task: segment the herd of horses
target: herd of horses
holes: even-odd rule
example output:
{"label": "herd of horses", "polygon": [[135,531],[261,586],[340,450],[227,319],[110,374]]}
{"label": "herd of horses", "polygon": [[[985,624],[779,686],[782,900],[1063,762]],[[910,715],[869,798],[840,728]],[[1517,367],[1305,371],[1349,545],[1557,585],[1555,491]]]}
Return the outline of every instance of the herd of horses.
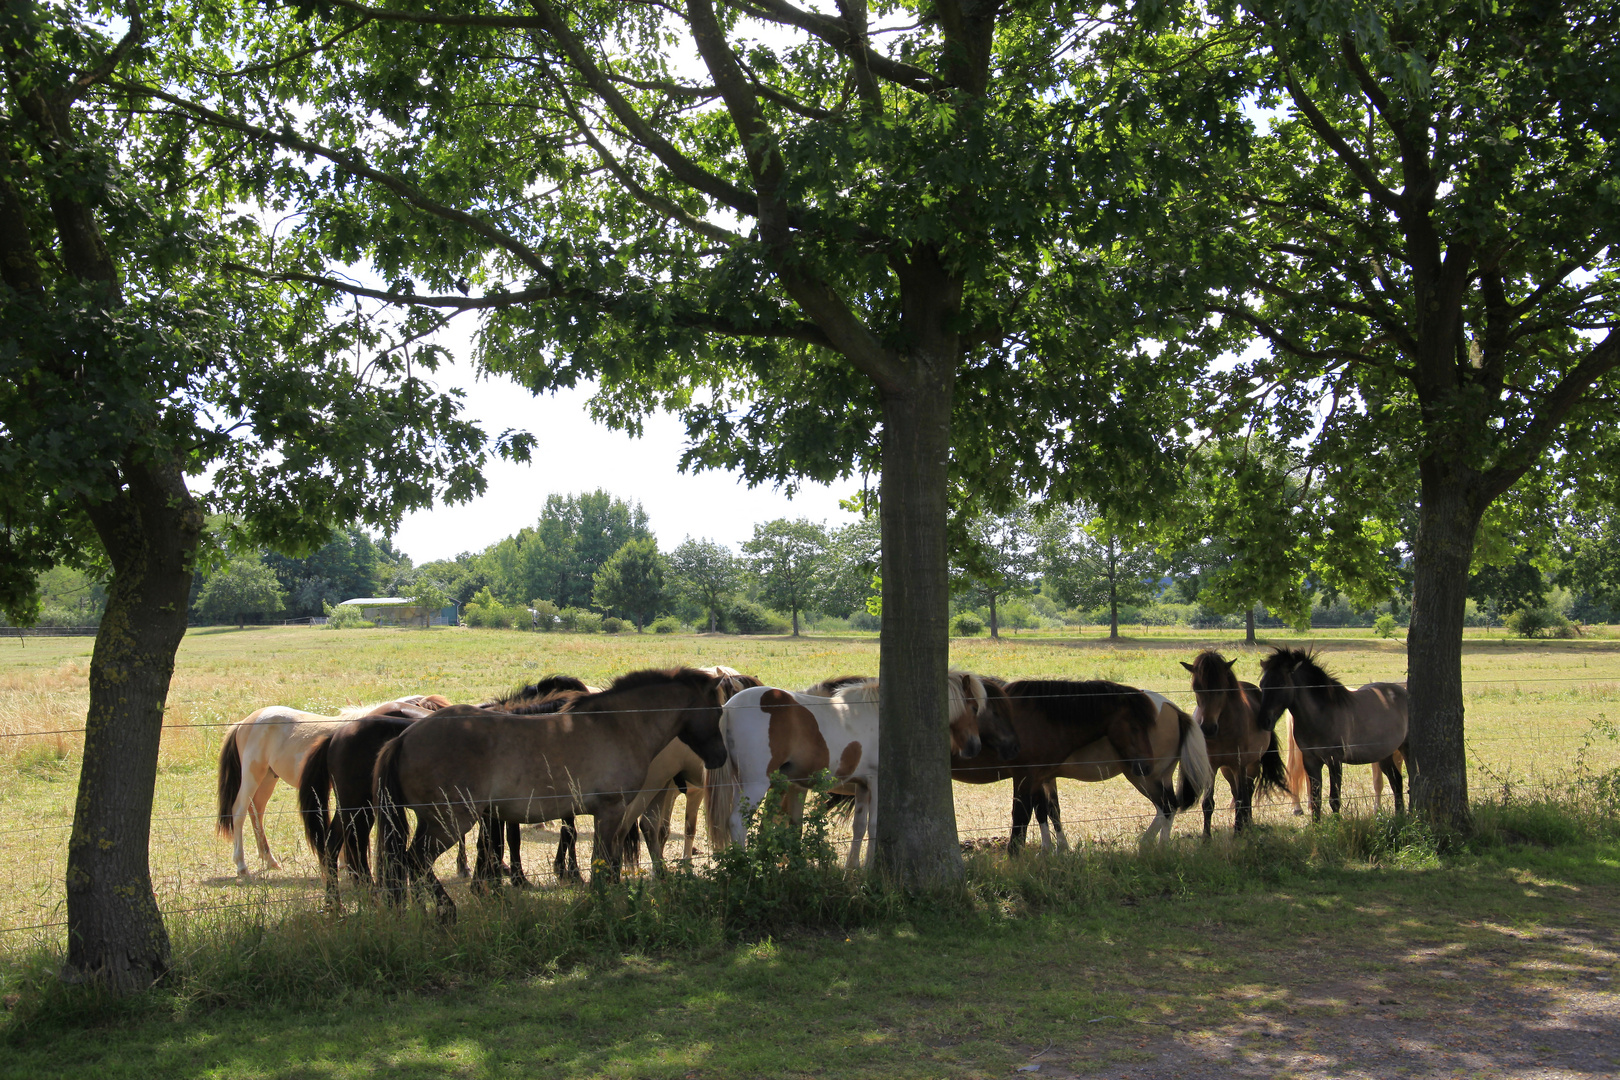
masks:
{"label": "herd of horses", "polygon": [[[704,805],[711,850],[746,842],[745,818],[785,779],[779,808],[797,828],[807,794],[817,787],[851,806],[853,834],[846,865],[862,866],[864,838],[875,833],[879,776],[878,679],[849,675],[796,692],[766,685],[728,667],[637,671],[598,688],[561,674],[478,705],[456,705],[437,695],[402,698],[327,718],[282,707],[261,709],[231,727],[220,753],[217,828],[233,842],[238,875],[246,877],[245,830],[251,822],[263,864],[275,868],[262,817],[278,780],[296,787],[307,839],[320,862],[329,905],[336,906],[341,874],[397,903],[410,891],[432,899],[442,917],[453,918],[455,906],[433,867],[453,845],[475,891],[527,883],[522,865],[520,825],[561,822],[554,867],[559,878],[579,880],[576,817],[594,817],[593,873],[615,881],[644,842],[655,871],[661,871],[677,797],[686,797],[685,859],[691,859]],[[1174,817],[1202,802],[1205,837],[1211,836],[1217,772],[1231,787],[1235,832],[1251,824],[1256,794],[1289,793],[1299,814],[1302,785],[1318,818],[1325,765],[1333,813],[1341,809],[1341,766],[1367,763],[1391,785],[1396,812],[1404,811],[1402,769],[1406,751],[1407,695],[1404,683],[1371,683],[1351,691],[1304,649],[1277,649],[1264,658],[1259,685],[1236,679],[1233,662],[1208,649],[1187,664],[1197,705],[1191,715],[1160,694],[1105,680],[1004,680],[952,670],[945,686],[953,779],[974,785],[1012,780],[1011,853],[1023,848],[1031,819],[1040,826],[1043,848],[1066,847],[1055,781],[1061,777],[1096,783],[1123,774],[1156,809],[1142,841],[1168,838]],[[1290,768],[1284,765],[1275,725],[1285,711],[1291,715]],[[473,867],[467,865],[464,837],[479,825]],[[376,831],[379,866],[371,871],[372,832]]]}

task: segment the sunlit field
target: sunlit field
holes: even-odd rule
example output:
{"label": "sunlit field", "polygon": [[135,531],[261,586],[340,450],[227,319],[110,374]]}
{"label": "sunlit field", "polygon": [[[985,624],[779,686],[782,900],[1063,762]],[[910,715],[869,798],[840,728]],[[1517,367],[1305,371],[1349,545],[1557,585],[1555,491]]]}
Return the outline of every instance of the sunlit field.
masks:
{"label": "sunlit field", "polygon": [[[316,712],[413,693],[438,693],[459,701],[475,701],[555,671],[600,683],[626,671],[653,666],[728,664],[778,686],[801,687],[833,675],[877,672],[877,640],[870,636],[775,638],[686,635],[557,635],[469,629],[332,631],[279,628],[193,630],[182,645],[171,695],[154,810],[152,865],[159,900],[170,913],[258,902],[311,904],[318,887],[289,790],[277,789],[268,818],[271,848],[285,865],[262,874],[249,837],[250,884],[236,882],[229,844],[213,835],[214,765],[226,726],[259,707],[277,703]],[[63,863],[75,792],[91,638],[0,639],[0,950],[61,935]],[[1620,641],[1607,634],[1570,641],[1520,641],[1495,632],[1470,635],[1464,654],[1472,790],[1483,794],[1560,778],[1584,750],[1593,766],[1616,763],[1612,741],[1587,742],[1594,718],[1620,718]],[[1107,678],[1163,692],[1191,708],[1187,676],[1179,664],[1207,645],[1239,657],[1239,676],[1254,681],[1263,649],[1244,649],[1238,635],[1152,629],[1111,644],[1097,632],[955,639],[951,658],[959,667],[1012,679],[1026,677]],[[1107,845],[1132,842],[1152,817],[1147,803],[1122,778],[1095,786],[1064,781],[1062,794],[1070,839]],[[1262,638],[1265,643],[1310,643],[1347,684],[1404,677],[1404,643],[1353,631]],[[958,830],[965,842],[1006,835],[1011,788],[1005,784],[957,787]],[[532,877],[548,885],[555,831],[531,828],[524,856]],[[1369,770],[1346,769],[1351,810],[1370,812]],[[1286,800],[1260,808],[1260,817],[1284,821],[1294,810]],[[1216,828],[1230,828],[1229,794],[1218,788]],[[1202,816],[1195,811],[1177,820],[1178,835],[1198,832]],[[678,855],[679,822],[668,853]]]}

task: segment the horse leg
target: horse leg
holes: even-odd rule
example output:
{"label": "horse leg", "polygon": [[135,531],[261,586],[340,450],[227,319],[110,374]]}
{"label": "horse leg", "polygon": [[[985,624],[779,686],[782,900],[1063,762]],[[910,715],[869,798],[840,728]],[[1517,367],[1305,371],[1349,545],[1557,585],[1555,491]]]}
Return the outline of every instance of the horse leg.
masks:
{"label": "horse leg", "polygon": [[1021,778],[1014,781],[1012,811],[1011,830],[1008,842],[1008,855],[1015,855],[1024,847],[1031,813],[1031,791],[1032,787],[1027,778]]}
{"label": "horse leg", "polygon": [[685,798],[685,833],[683,845],[683,861],[689,864],[694,857],[697,832],[701,818],[702,803],[707,791],[697,784],[688,783]]}
{"label": "horse leg", "polygon": [[[1212,839],[1212,819],[1215,808],[1214,786],[1212,783],[1204,794],[1202,802],[1203,820],[1203,835],[1206,840]],[[1221,772],[1229,774],[1229,770],[1223,766]]]}
{"label": "horse leg", "polygon": [[1336,761],[1330,761],[1328,765],[1329,781],[1329,801],[1332,812],[1336,815],[1341,814],[1341,802],[1342,764]]}
{"label": "horse leg", "polygon": [[855,807],[852,818],[852,839],[846,863],[846,870],[855,870],[860,868],[863,841],[869,825],[871,793],[863,789],[855,797]]}
{"label": "horse leg", "polygon": [[1376,762],[1371,765],[1372,783],[1375,805],[1375,814],[1381,813],[1384,784],[1384,778],[1381,762]]}
{"label": "horse leg", "polygon": [[1050,822],[1054,833],[1057,850],[1065,853],[1071,849],[1063,829],[1061,817],[1061,805],[1055,780],[1048,783],[1043,790],[1045,800],[1047,816]]}
{"label": "horse leg", "polygon": [[594,834],[591,861],[592,874],[591,881],[593,885],[599,880],[614,884],[622,879],[623,857],[620,840],[623,830],[625,806],[622,797],[616,806],[611,804],[599,807],[594,815]]}
{"label": "horse leg", "polygon": [[559,881],[583,881],[577,862],[577,832],[574,816],[570,814],[562,818],[559,827],[559,840],[557,852],[554,861],[554,873]]}
{"label": "horse leg", "polygon": [[1403,780],[1400,765],[1396,755],[1392,755],[1377,766],[1381,771],[1380,778],[1387,777],[1389,782],[1396,815],[1404,814]]}
{"label": "horse leg", "polygon": [[1048,853],[1053,849],[1049,826],[1049,810],[1046,785],[1042,785],[1033,791],[1033,799],[1032,810],[1034,818],[1041,829],[1042,853]]}
{"label": "horse leg", "polygon": [[271,852],[264,825],[264,814],[270,797],[276,786],[278,778],[275,773],[267,770],[266,774],[255,790],[250,807],[250,812],[257,842],[258,851],[263,865],[269,869],[280,869],[281,865]]}
{"label": "horse leg", "polygon": [[452,823],[439,814],[430,811],[419,816],[419,826],[409,848],[408,863],[415,892],[419,893],[425,888],[431,891],[441,923],[454,923],[456,919],[456,905],[433,871],[434,862],[460,837],[464,835],[464,830],[458,831]]}
{"label": "horse leg", "polygon": [[521,822],[506,822],[505,830],[507,847],[509,852],[510,880],[513,886],[519,888],[529,888],[530,884],[523,869],[521,857]]}
{"label": "horse leg", "polygon": [[1293,803],[1295,816],[1303,816],[1304,812],[1301,807],[1301,794],[1306,786],[1306,770],[1302,754],[1298,745],[1294,725],[1290,717],[1287,770],[1287,781],[1290,795]]}
{"label": "horse leg", "polygon": [[1256,784],[1256,777],[1247,769],[1239,768],[1232,778],[1232,783],[1234,802],[1234,835],[1252,824],[1253,800]]}
{"label": "horse leg", "polygon": [[1319,759],[1312,762],[1305,767],[1312,821],[1319,821],[1321,817],[1321,792],[1322,780],[1321,775],[1322,763]]}
{"label": "horse leg", "polygon": [[501,852],[504,823],[497,816],[493,807],[487,807],[479,814],[479,830],[476,845],[476,855],[470,888],[475,894],[484,895],[498,888],[502,879],[502,865]]}
{"label": "horse leg", "polygon": [[457,841],[457,877],[464,879],[469,878],[470,872],[464,835]]}

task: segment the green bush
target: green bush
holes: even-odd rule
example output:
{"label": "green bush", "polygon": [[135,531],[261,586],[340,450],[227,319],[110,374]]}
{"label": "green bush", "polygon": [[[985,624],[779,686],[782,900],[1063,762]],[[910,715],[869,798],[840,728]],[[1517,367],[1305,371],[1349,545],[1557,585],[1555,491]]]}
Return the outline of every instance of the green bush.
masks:
{"label": "green bush", "polygon": [[534,599],[529,605],[533,612],[533,619],[535,627],[539,630],[548,632],[558,629],[560,624],[559,615],[559,609],[556,604],[546,600]]}
{"label": "green bush", "polygon": [[726,627],[732,633],[742,634],[787,633],[791,628],[787,620],[758,604],[745,600],[736,600],[724,611]]}
{"label": "green bush", "polygon": [[656,634],[671,634],[679,632],[684,629],[683,625],[677,617],[671,615],[659,618],[652,623],[650,628]]}
{"label": "green bush", "polygon": [[360,609],[355,606],[340,606],[329,609],[327,622],[324,628],[334,630],[369,628],[374,628],[376,624],[364,618]]}
{"label": "green bush", "polygon": [[598,613],[582,610],[578,610],[575,616],[573,629],[580,633],[597,633],[603,629],[603,617]]}
{"label": "green bush", "polygon": [[616,634],[628,629],[632,628],[633,624],[626,620],[612,616],[602,618],[601,627],[602,632],[610,634]]}
{"label": "green bush", "polygon": [[1574,629],[1567,618],[1560,612],[1550,607],[1543,606],[1519,610],[1508,616],[1504,623],[1515,633],[1526,638],[1569,638],[1575,635]]}
{"label": "green bush", "polygon": [[977,615],[971,612],[963,612],[952,622],[952,631],[959,636],[975,636],[983,632],[985,624]]}
{"label": "green bush", "polygon": [[1387,639],[1393,635],[1396,627],[1394,615],[1386,613],[1378,617],[1374,623],[1374,631],[1378,637]]}

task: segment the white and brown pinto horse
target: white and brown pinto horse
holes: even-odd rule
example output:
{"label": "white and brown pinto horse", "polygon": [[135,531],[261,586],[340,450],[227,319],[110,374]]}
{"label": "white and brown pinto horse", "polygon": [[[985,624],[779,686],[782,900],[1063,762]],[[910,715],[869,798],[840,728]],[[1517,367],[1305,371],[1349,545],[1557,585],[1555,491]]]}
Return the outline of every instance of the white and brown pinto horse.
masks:
{"label": "white and brown pinto horse", "polygon": [[[825,771],[832,775],[835,793],[851,795],[854,803],[853,835],[846,866],[852,869],[862,866],[862,844],[869,833],[875,837],[878,779],[880,686],[876,679],[848,680],[829,697],[768,687],[748,688],[727,701],[721,723],[729,754],[725,766],[709,773],[709,819],[711,847],[716,850],[732,842],[746,843],[744,816],[763,803],[775,774],[781,773],[791,786],[783,804],[794,826],[798,825],[803,796],[812,781]],[[941,720],[950,727],[953,754],[978,755],[981,744],[977,723],[987,701],[983,682],[968,673],[951,672],[947,679],[948,713]]]}
{"label": "white and brown pinto horse", "polygon": [[382,703],[345,709],[334,718],[281,706],[271,706],[258,710],[229,727],[219,757],[217,830],[223,838],[234,840],[234,857],[239,878],[248,876],[244,847],[244,819],[251,818],[262,863],[268,870],[281,867],[269,848],[263,822],[264,811],[279,779],[296,789],[302,777],[304,764],[312,750],[340,727],[358,718],[388,715],[417,719],[451,704],[446,698],[435,695],[405,697]]}

